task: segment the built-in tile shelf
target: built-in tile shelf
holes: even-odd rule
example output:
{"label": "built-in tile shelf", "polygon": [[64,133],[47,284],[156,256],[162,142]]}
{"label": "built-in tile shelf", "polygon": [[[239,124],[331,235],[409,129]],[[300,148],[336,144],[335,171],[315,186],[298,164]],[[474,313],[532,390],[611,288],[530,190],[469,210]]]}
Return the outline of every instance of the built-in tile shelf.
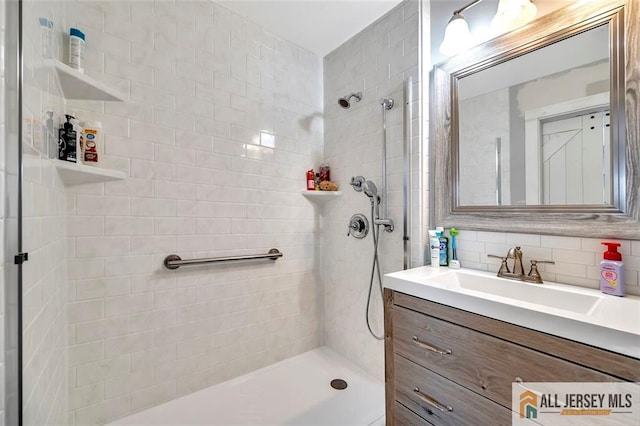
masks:
{"label": "built-in tile shelf", "polygon": [[90,166],[73,163],[55,159],[52,160],[66,187],[67,186],[71,186],[90,183],[95,183],[126,179],[126,174],[121,171],[105,169],[94,166]]}
{"label": "built-in tile shelf", "polygon": [[342,195],[342,191],[302,191],[302,195],[310,201],[316,203],[322,204],[335,199]]}
{"label": "built-in tile shelf", "polygon": [[125,97],[115,90],[103,83],[74,69],[59,61],[55,60],[48,60],[44,62],[47,66],[55,69],[57,76],[64,98],[68,99],[81,100],[112,101],[125,101]]}

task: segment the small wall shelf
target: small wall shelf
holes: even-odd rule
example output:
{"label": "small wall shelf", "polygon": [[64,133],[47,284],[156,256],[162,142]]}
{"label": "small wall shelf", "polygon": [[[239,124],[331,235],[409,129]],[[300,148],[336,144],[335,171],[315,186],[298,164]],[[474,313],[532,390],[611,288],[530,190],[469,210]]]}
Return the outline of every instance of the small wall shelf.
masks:
{"label": "small wall shelf", "polygon": [[336,199],[342,195],[342,191],[301,191],[302,195],[310,201],[316,203],[324,203]]}
{"label": "small wall shelf", "polygon": [[126,174],[121,171],[112,170],[99,168],[100,167],[82,165],[55,159],[54,158],[53,162],[66,187],[67,186],[71,186],[89,183],[94,183],[126,179]]}
{"label": "small wall shelf", "polygon": [[99,81],[80,72],[57,60],[48,60],[44,63],[55,69],[64,98],[68,99],[83,100],[110,101],[125,101],[125,97],[121,94]]}

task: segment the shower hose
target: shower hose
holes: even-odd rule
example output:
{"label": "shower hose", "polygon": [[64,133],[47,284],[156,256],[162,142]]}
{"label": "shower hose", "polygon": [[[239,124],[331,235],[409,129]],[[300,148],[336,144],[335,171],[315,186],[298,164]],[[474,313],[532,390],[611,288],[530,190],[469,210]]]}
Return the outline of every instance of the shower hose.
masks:
{"label": "shower hose", "polygon": [[370,315],[370,308],[373,285],[377,269],[377,276],[381,300],[383,301],[383,296],[382,281],[378,257],[379,229],[380,225],[375,223],[375,215],[374,213],[375,209],[374,204],[376,201],[372,197],[371,208],[371,220],[375,225],[371,227],[374,247],[374,254],[371,272],[366,309],[366,323],[370,333],[376,340],[384,340],[384,331],[382,336],[377,336],[373,330],[372,330],[369,317]]}

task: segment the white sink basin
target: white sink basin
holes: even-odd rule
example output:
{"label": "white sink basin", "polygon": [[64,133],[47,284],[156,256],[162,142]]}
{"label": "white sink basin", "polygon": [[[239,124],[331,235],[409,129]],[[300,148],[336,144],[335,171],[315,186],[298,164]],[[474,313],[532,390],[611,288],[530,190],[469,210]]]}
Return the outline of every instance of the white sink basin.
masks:
{"label": "white sink basin", "polygon": [[602,299],[602,296],[578,293],[562,288],[556,285],[544,284],[535,284],[477,274],[471,272],[458,270],[452,270],[435,276],[431,280],[450,289],[460,289],[483,293],[547,307],[585,315],[592,313]]}
{"label": "white sink basin", "polygon": [[590,345],[610,351],[624,354],[640,359],[640,297],[635,296],[617,297],[602,294],[597,290],[550,282],[537,284],[496,277],[495,273],[468,269],[433,268],[425,266],[384,275],[384,287],[405,294],[428,300],[435,303],[448,306]]}

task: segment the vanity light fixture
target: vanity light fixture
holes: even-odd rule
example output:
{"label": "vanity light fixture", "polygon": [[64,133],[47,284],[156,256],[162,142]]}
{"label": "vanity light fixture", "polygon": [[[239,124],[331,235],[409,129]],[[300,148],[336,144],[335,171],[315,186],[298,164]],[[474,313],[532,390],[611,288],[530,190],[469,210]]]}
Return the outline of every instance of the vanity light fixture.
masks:
{"label": "vanity light fixture", "polygon": [[534,19],[537,13],[537,9],[532,0],[499,0],[497,12],[491,23],[491,29],[496,36],[517,28],[529,22]]}
{"label": "vanity light fixture", "polygon": [[465,19],[462,15],[462,12],[474,6],[482,0],[475,0],[461,8],[454,11],[452,17],[449,21],[445,30],[444,39],[439,49],[442,54],[449,56],[462,52],[475,44],[474,39],[469,30],[469,27]]}
{"label": "vanity light fixture", "polygon": [[[491,35],[496,36],[512,30],[521,26],[531,21],[537,15],[537,9],[532,0],[499,0],[497,12],[491,23]],[[482,0],[475,0],[459,9],[455,10],[445,30],[444,40],[440,46],[440,52],[445,55],[451,56],[461,52],[477,44],[481,41],[474,38],[470,31],[462,12],[474,6]]]}

